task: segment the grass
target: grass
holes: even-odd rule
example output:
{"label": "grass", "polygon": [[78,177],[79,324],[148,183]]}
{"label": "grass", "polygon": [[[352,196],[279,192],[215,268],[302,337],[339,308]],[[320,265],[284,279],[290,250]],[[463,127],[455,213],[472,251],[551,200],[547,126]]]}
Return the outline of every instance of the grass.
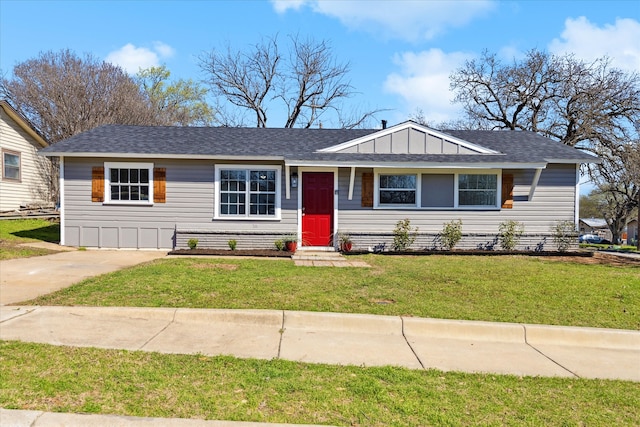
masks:
{"label": "grass", "polygon": [[55,243],[59,242],[60,230],[59,223],[52,223],[46,220],[40,219],[25,219],[23,220],[0,220],[0,260],[20,258],[51,254],[57,252],[51,250],[19,246],[23,243],[42,241]]}
{"label": "grass", "polygon": [[0,406],[7,408],[68,412],[119,414],[135,416],[236,420],[281,423],[328,424],[346,426],[501,425],[637,425],[640,421],[640,383],[622,381],[524,377],[419,371],[393,367],[370,368],[308,364],[278,360],[264,361],[194,355],[168,355],[152,353],[65,347],[13,342],[0,342]]}
{"label": "grass", "polygon": [[367,255],[358,258],[370,264],[372,268],[295,267],[292,262],[260,259],[225,259],[179,258],[161,260],[86,280],[66,289],[32,300],[29,304],[54,305],[176,307],[247,309],[273,309],[376,314],[543,324],[601,327],[640,330],[640,268],[602,265],[586,265],[548,260],[543,257],[509,256],[494,257],[472,256],[432,256],[404,257]]}
{"label": "grass", "polygon": [[[282,423],[312,423],[352,426],[491,425],[640,425],[640,383],[606,380],[524,377],[413,370],[393,367],[370,368],[308,364],[279,360],[260,360],[63,347],[40,344],[0,341],[0,407],[61,412],[113,414],[137,416],[235,420]],[[62,305],[252,308],[348,312],[640,329],[640,268],[574,264],[527,257],[390,257],[369,255],[360,258],[372,265],[372,269],[296,268],[290,261],[186,258],[161,260],[90,279],[66,289],[34,300],[36,304]],[[0,222],[0,259],[17,254],[4,248],[35,239],[58,241],[58,226],[39,220]]]}

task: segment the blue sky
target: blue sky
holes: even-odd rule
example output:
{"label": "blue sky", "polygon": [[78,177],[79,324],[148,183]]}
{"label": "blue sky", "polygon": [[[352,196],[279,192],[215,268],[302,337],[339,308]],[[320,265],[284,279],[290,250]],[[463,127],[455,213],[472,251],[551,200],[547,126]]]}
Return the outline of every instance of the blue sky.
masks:
{"label": "blue sky", "polygon": [[[448,75],[467,60],[479,56],[483,49],[496,53],[506,62],[535,47],[555,53],[571,52],[588,61],[608,54],[614,66],[630,71],[640,71],[640,1],[634,1],[345,1],[306,0],[278,1],[66,1],[0,0],[0,69],[7,78],[15,64],[36,57],[41,51],[71,49],[80,55],[87,53],[118,64],[133,74],[141,67],[165,64],[172,73],[172,77],[199,80],[203,78],[197,59],[200,53],[229,44],[240,49],[258,42],[261,36],[278,35],[282,40],[292,34],[331,41],[337,60],[351,63],[350,81],[359,94],[349,102],[361,109],[388,109],[378,117],[387,119],[390,125],[401,122],[421,108],[430,123],[454,119],[459,115],[458,107],[451,105]],[[274,111],[267,125],[280,127],[284,120]]]}

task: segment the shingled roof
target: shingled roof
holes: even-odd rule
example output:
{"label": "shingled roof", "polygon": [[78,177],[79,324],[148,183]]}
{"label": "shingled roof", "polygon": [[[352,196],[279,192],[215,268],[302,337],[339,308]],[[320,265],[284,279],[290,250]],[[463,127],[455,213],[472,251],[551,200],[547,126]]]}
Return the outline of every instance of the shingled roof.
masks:
{"label": "shingled roof", "polygon": [[597,161],[595,157],[531,132],[515,131],[447,131],[441,132],[465,141],[490,149],[498,154],[401,154],[322,152],[317,151],[370,135],[392,131],[393,127],[385,130],[375,129],[303,129],[263,128],[197,127],[173,127],[105,125],[72,137],[42,151],[46,156],[144,158],[197,158],[255,160],[279,160],[288,164],[359,165],[385,164],[392,163],[396,165],[421,163],[427,164],[523,164],[572,163],[587,163]]}

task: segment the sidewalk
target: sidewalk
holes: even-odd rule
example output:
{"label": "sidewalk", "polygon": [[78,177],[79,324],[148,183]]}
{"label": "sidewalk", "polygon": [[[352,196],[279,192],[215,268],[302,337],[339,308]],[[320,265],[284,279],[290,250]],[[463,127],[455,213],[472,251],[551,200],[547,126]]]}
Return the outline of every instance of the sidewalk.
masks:
{"label": "sidewalk", "polygon": [[153,352],[214,355],[231,355],[243,358],[280,359],[312,363],[347,364],[362,366],[394,365],[414,369],[430,369],[535,376],[619,379],[640,381],[640,335],[639,331],[434,319],[407,317],[267,310],[233,310],[170,308],[103,307],[68,307],[2,306],[0,310],[0,339],[45,343],[59,345],[149,351]]}
{"label": "sidewalk", "polygon": [[257,427],[261,426],[276,427],[296,426],[301,427],[314,427],[310,425],[262,423],[225,421],[220,421],[185,419],[176,419],[122,416],[118,415],[98,415],[63,413],[54,413],[38,411],[18,410],[11,410],[0,408],[0,426],[5,427],[93,427],[101,427],[105,426],[114,427],[155,427],[159,426],[166,427]]}

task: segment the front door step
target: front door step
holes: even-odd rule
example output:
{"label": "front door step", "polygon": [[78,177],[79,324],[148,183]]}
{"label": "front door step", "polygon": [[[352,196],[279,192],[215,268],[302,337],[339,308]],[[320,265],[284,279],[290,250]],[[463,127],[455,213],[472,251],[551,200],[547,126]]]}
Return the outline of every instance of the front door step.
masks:
{"label": "front door step", "polygon": [[292,257],[293,260],[316,260],[339,261],[346,261],[345,257],[338,252],[321,251],[299,250],[298,249]]}
{"label": "front door step", "polygon": [[324,251],[320,252],[304,251],[297,251],[292,257],[296,266],[311,267],[371,267],[366,262],[357,260],[349,260],[341,254],[337,252],[328,252]]}

